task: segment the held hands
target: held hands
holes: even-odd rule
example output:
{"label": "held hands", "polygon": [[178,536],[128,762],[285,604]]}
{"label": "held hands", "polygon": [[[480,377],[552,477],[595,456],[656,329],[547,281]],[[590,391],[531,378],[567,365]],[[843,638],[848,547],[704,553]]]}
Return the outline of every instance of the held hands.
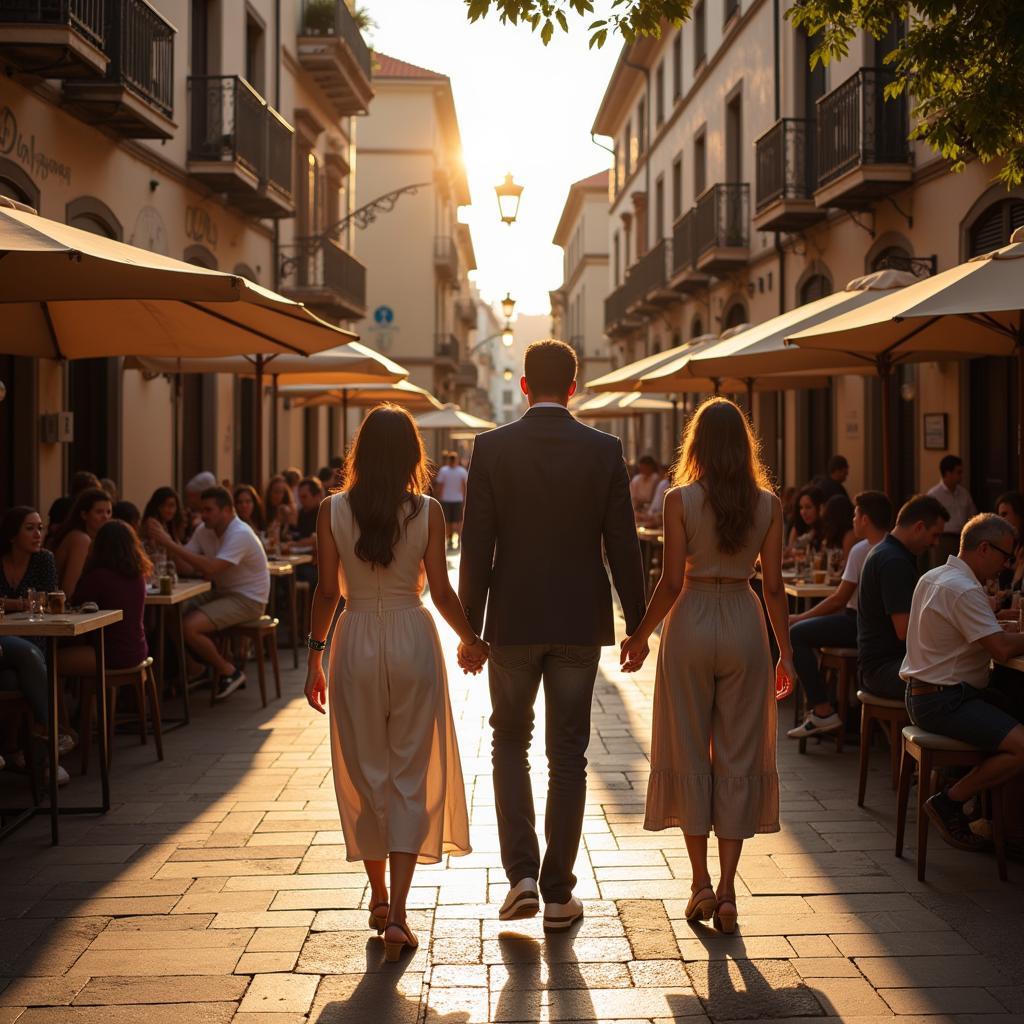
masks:
{"label": "held hands", "polygon": [[477,675],[481,672],[489,656],[489,644],[477,637],[472,644],[459,643],[457,658],[459,666],[467,674]]}
{"label": "held hands", "polygon": [[638,634],[634,634],[623,640],[620,646],[620,667],[623,672],[634,672],[640,669],[649,653],[649,648],[647,640]]}
{"label": "held hands", "polygon": [[780,657],[776,667],[775,682],[775,694],[777,702],[783,700],[793,692],[796,672],[791,656]]}
{"label": "held hands", "polygon": [[325,715],[326,693],[326,683],[322,665],[318,662],[309,665],[304,693],[308,703],[312,708],[320,713]]}

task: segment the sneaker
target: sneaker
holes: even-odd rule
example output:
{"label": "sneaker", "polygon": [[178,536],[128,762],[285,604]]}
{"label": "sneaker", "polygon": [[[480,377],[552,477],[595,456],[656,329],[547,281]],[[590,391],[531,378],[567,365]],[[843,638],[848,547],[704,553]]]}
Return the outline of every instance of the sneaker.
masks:
{"label": "sneaker", "polygon": [[570,896],[569,901],[559,904],[546,902],[544,912],[544,928],[545,932],[562,931],[569,929],[573,924],[584,916],[584,910],[582,902],[576,896]]}
{"label": "sneaker", "polygon": [[925,802],[925,811],[937,829],[941,837],[950,845],[961,850],[972,851],[984,850],[987,840],[972,831],[962,804],[950,798],[945,790],[932,796]]}
{"label": "sneaker", "polygon": [[215,697],[218,701],[226,699],[231,694],[244,685],[246,678],[245,674],[238,668],[232,675],[224,675],[220,677],[217,684],[218,688]]}
{"label": "sneaker", "polygon": [[58,743],[58,750],[61,755],[66,755],[76,748],[76,741],[74,737],[66,733],[60,733]]}
{"label": "sneaker", "polygon": [[836,712],[824,717],[819,716],[811,711],[804,722],[800,725],[788,730],[787,735],[791,738],[800,739],[819,734],[833,732],[842,727],[842,721]]}
{"label": "sneaker", "polygon": [[539,894],[536,880],[532,878],[524,878],[511,888],[499,911],[499,919],[503,921],[516,920],[534,917],[539,912]]}
{"label": "sneaker", "polygon": [[65,786],[71,781],[70,776],[63,766],[58,765],[57,770],[57,782],[58,786]]}

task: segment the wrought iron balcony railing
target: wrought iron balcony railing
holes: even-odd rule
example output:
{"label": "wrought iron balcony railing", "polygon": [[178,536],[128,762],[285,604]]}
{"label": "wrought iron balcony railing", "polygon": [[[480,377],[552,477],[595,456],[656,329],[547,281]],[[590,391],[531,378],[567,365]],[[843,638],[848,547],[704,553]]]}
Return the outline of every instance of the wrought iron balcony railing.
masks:
{"label": "wrought iron balcony railing", "polygon": [[69,27],[100,49],[104,48],[106,19],[106,0],[4,0],[0,5],[0,24],[15,24],[45,26],[49,25]]}
{"label": "wrought iron balcony railing", "polygon": [[893,81],[892,71],[881,68],[862,68],[846,81],[817,101],[817,141],[818,187],[825,185],[851,169],[861,165],[909,163],[911,156],[907,104],[905,96],[886,101],[884,94],[885,87]]}
{"label": "wrought iron balcony railing", "polygon": [[740,249],[749,247],[749,185],[745,183],[720,183],[712,186],[699,197],[695,209],[695,245],[698,262],[705,253],[717,248]]}
{"label": "wrought iron balcony railing", "polygon": [[672,265],[672,272],[673,276],[696,268],[696,241],[695,226],[696,216],[695,209],[691,208],[676,221],[673,228]]}
{"label": "wrought iron balcony railing", "polygon": [[810,200],[817,183],[815,156],[815,122],[807,119],[783,118],[777,122],[755,142],[756,179],[755,186],[755,209],[760,211],[768,204],[780,199]]}
{"label": "wrought iron balcony railing", "polygon": [[145,0],[106,0],[108,12],[106,51],[110,59],[106,79],[124,86],[169,118],[173,115],[174,63],[174,28]]}
{"label": "wrought iron balcony railing", "polygon": [[[351,254],[344,250],[334,241],[317,236],[299,238],[293,244],[281,246],[281,288],[290,292],[302,292],[302,299],[312,305],[337,307],[340,314],[351,318],[363,315],[366,309],[366,267]],[[316,290],[325,290],[331,293],[331,298],[320,302],[309,293]]]}

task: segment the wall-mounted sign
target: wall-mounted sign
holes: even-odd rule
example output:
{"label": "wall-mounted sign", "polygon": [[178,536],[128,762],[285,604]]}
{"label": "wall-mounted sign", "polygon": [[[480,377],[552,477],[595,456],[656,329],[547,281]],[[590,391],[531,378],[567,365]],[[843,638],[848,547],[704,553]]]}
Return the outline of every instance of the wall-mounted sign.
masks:
{"label": "wall-mounted sign", "polygon": [[71,175],[70,167],[37,147],[35,134],[25,135],[19,127],[16,115],[8,105],[0,108],[0,156],[8,156],[25,166],[36,183],[46,181],[51,176],[56,177],[66,185],[70,185]]}
{"label": "wall-mounted sign", "polygon": [[218,233],[216,224],[213,220],[208,211],[200,207],[188,206],[185,212],[185,231],[188,238],[199,243],[206,243],[213,247],[217,247]]}
{"label": "wall-mounted sign", "polygon": [[129,239],[129,243],[152,252],[164,255],[169,255],[168,237],[164,222],[158,210],[151,206],[145,206],[140,209],[131,235]]}
{"label": "wall-mounted sign", "polygon": [[394,320],[394,312],[392,308],[385,305],[381,305],[374,310],[373,317],[375,323],[382,326],[387,326],[392,324]]}
{"label": "wall-mounted sign", "polygon": [[948,447],[947,428],[947,413],[927,413],[923,415],[924,439],[923,447],[927,450],[944,450]]}

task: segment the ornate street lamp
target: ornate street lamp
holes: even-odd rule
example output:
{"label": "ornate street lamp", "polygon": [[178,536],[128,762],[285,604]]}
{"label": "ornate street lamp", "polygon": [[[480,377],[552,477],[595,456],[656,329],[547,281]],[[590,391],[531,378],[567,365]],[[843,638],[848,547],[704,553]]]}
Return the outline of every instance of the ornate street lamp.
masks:
{"label": "ornate street lamp", "polygon": [[505,381],[508,382],[512,381],[514,375],[511,368],[506,368],[503,372],[502,376]]}
{"label": "ornate street lamp", "polygon": [[506,321],[510,321],[512,317],[516,303],[507,290],[505,297],[501,301],[501,308]]}
{"label": "ornate street lamp", "polygon": [[513,330],[510,323],[507,322],[501,332],[501,339],[502,345],[506,348],[511,348],[514,341],[514,337]]}
{"label": "ornate street lamp", "polygon": [[523,187],[515,183],[511,173],[507,173],[503,183],[495,187],[499,208],[500,215],[502,222],[511,226],[516,221]]}

